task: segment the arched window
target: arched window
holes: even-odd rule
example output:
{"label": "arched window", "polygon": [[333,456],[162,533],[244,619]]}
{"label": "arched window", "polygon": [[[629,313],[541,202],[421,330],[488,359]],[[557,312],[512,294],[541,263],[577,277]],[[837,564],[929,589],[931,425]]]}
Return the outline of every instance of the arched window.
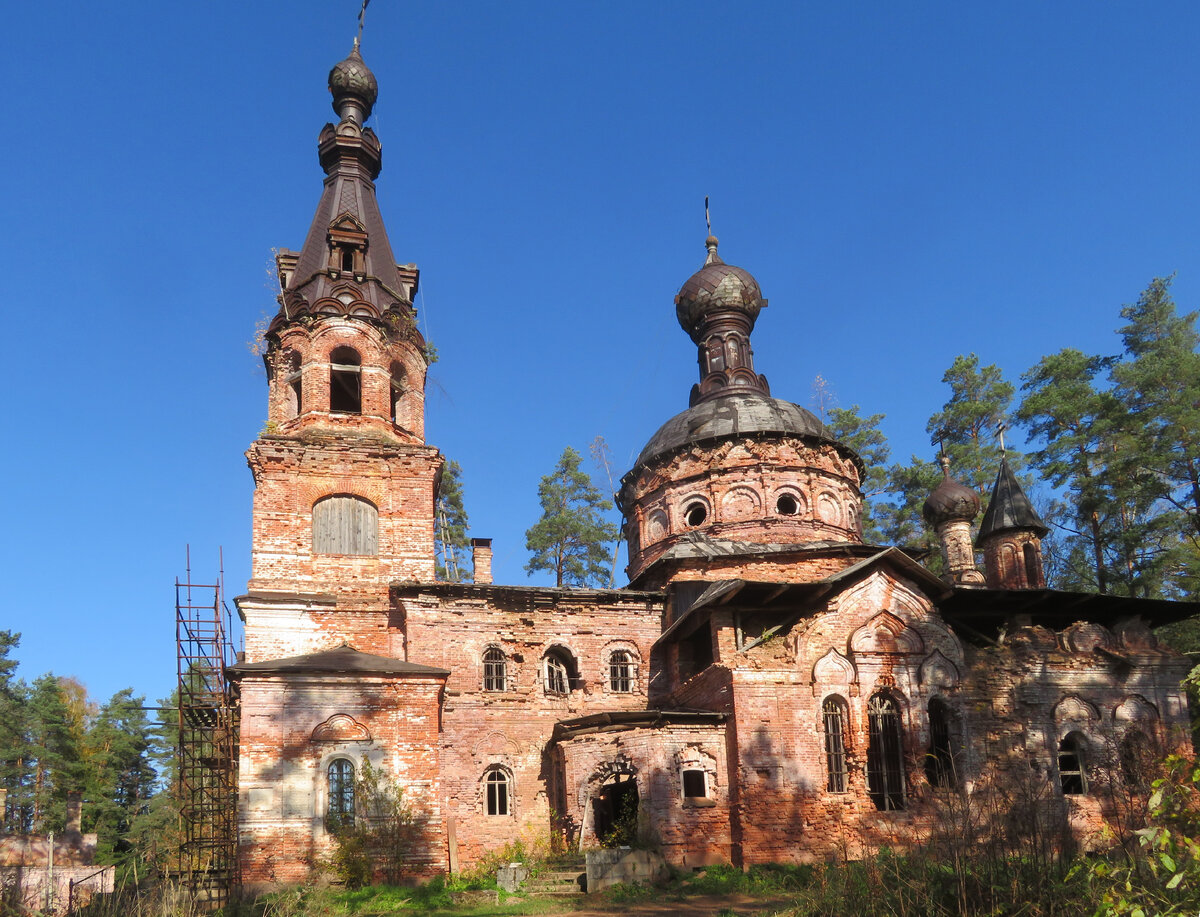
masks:
{"label": "arched window", "polygon": [[483,687],[485,691],[500,692],[507,690],[507,661],[504,653],[499,647],[489,647],[483,655]]}
{"label": "arched window", "polygon": [[361,359],[357,351],[352,348],[343,346],[333,350],[330,355],[330,412],[358,414],[362,412],[361,374]]}
{"label": "arched window", "polygon": [[315,502],[313,509],[313,553],[318,554],[373,555],[378,554],[378,512],[375,506],[362,498],[350,495],[332,495]]}
{"label": "arched window", "polygon": [[290,349],[285,355],[282,368],[284,374],[283,383],[286,388],[286,396],[285,419],[289,420],[298,416],[303,410],[302,387],[302,366],[300,353]]}
{"label": "arched window", "polygon": [[925,761],[925,768],[927,779],[932,786],[950,788],[957,787],[959,778],[957,746],[959,742],[954,715],[947,704],[939,698],[935,698],[930,701],[928,711],[930,735],[930,744]]}
{"label": "arched window", "polygon": [[499,767],[492,767],[485,773],[485,781],[486,809],[488,816],[508,816],[511,811],[511,781],[507,772]]}
{"label": "arched window", "polygon": [[843,793],[847,791],[847,770],[845,741],[847,716],[845,703],[839,697],[830,697],[823,702],[822,711],[827,778],[827,791],[833,793]]}
{"label": "arched window", "polygon": [[1072,733],[1063,738],[1059,746],[1058,765],[1061,789],[1064,795],[1085,795],[1088,791],[1088,783],[1085,760],[1083,737],[1078,733]]}
{"label": "arched window", "polygon": [[390,418],[393,423],[399,423],[400,405],[405,389],[406,376],[403,365],[397,361],[392,363],[390,369]]}
{"label": "arched window", "polygon": [[573,660],[568,654],[561,650],[552,650],[545,656],[543,664],[544,670],[544,685],[546,694],[565,695],[569,693],[574,675],[574,667]]}
{"label": "arched window", "polygon": [[354,765],[348,758],[337,758],[329,764],[327,774],[327,801],[326,824],[330,830],[353,826],[355,815],[355,792]]}
{"label": "arched window", "polygon": [[904,779],[900,711],[895,700],[883,694],[875,694],[868,701],[869,742],[867,768],[868,790],[873,803],[879,810],[898,810],[904,808]]}
{"label": "arched window", "polygon": [[1037,550],[1032,544],[1026,543],[1023,547],[1023,553],[1026,581],[1026,586],[1031,589],[1040,588],[1043,584],[1043,579],[1041,565]]}
{"label": "arched window", "polygon": [[634,666],[631,654],[624,650],[614,650],[610,656],[609,675],[610,689],[615,692],[626,693],[633,691],[634,677]]}

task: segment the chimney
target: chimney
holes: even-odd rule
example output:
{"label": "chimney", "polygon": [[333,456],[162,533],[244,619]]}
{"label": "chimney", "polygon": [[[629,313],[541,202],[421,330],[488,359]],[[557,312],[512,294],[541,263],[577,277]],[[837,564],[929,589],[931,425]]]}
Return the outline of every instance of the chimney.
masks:
{"label": "chimney", "polygon": [[493,584],[492,565],[492,538],[472,538],[471,542],[473,554],[474,580],[476,584]]}
{"label": "chimney", "polygon": [[81,804],[82,806],[81,794],[77,792],[68,793],[66,805],[66,831],[77,833],[81,831]]}

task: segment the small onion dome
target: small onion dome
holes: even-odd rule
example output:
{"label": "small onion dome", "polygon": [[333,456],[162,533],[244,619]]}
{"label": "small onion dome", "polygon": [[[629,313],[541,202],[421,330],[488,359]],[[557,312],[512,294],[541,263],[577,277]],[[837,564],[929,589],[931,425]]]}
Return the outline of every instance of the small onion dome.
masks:
{"label": "small onion dome", "polygon": [[923,506],[923,517],[928,524],[935,528],[949,521],[962,521],[971,522],[980,513],[981,501],[977,493],[972,489],[951,478],[949,457],[942,455],[940,459],[944,475],[944,479],[927,499]]}
{"label": "small onion dome", "polygon": [[718,313],[741,312],[748,318],[751,330],[762,307],[766,305],[757,281],[749,272],[739,267],[725,264],[717,253],[718,239],[710,235],[706,241],[708,253],[704,266],[686,281],[675,298],[678,319],[682,327],[696,343],[700,343],[702,330],[707,320]]}
{"label": "small onion dome", "polygon": [[356,104],[362,111],[362,121],[367,120],[378,95],[378,86],[376,78],[366,65],[361,56],[356,41],[353,49],[348,57],[334,66],[329,73],[328,83],[333,99],[332,103],[334,110],[344,118],[343,107],[347,102]]}

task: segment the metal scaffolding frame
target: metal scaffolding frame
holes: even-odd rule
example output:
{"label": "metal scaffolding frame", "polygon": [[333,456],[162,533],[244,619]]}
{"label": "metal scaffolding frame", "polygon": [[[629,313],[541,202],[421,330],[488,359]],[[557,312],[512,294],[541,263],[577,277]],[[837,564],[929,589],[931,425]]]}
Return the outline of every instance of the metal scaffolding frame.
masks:
{"label": "metal scaffolding frame", "polygon": [[184,884],[215,907],[224,906],[239,881],[237,847],[237,769],[239,708],[236,687],[226,676],[226,668],[237,661],[231,636],[232,618],[223,596],[223,567],[215,585],[191,582],[190,549],[185,581],[176,580],[176,602],[179,746],[178,750],[181,839],[178,871]]}

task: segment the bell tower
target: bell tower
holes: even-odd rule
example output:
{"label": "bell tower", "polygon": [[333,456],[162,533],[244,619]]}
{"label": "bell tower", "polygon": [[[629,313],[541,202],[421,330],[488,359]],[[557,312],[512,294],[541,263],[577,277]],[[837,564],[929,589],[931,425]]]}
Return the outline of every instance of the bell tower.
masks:
{"label": "bell tower", "polygon": [[381,144],[367,122],[378,95],[377,81],[362,59],[357,40],[349,56],[331,69],[328,82],[338,123],[324,126],[318,140],[319,162],[325,174],[322,195],[301,250],[277,252],[280,308],[267,329],[264,359],[268,378],[268,420],[246,455],[255,480],[251,592],[238,603],[246,620],[246,650],[248,662],[316,651],[347,639],[361,651],[399,656],[388,622],[388,584],[393,581],[434,579],[434,498],[443,461],[437,450],[424,443],[424,388],[429,359],[412,304],[420,276],[415,266],[395,261],[375,195],[375,181],[381,171]]}

